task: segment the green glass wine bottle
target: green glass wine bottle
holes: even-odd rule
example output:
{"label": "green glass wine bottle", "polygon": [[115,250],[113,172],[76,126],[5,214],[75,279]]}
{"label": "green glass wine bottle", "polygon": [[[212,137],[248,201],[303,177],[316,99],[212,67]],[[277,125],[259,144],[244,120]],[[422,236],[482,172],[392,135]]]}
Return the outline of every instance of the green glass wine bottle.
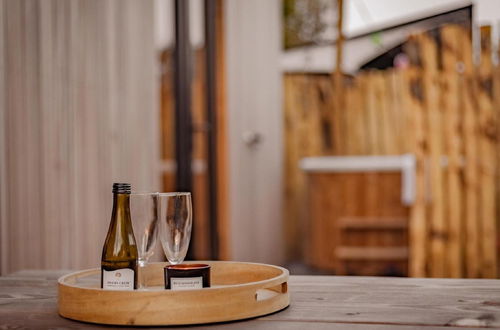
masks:
{"label": "green glass wine bottle", "polygon": [[102,252],[101,267],[101,288],[111,290],[132,290],[137,289],[137,266],[138,252],[132,226],[130,211],[130,201],[131,185],[126,183],[113,183],[113,207],[110,225],[108,231]]}

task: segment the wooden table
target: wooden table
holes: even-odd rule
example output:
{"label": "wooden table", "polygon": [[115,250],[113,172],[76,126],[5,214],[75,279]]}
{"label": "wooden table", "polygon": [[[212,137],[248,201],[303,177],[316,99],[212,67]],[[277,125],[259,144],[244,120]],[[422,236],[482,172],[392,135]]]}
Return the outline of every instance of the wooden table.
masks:
{"label": "wooden table", "polygon": [[[390,329],[448,329],[458,327],[500,327],[500,280],[423,279],[360,277],[311,276],[291,276],[289,284],[291,295],[291,306],[285,310],[271,315],[250,320],[196,327],[202,329],[260,329],[285,330],[304,329]],[[34,328],[65,328],[78,329],[95,328],[96,325],[77,322],[62,318],[57,313],[57,297],[56,278],[67,272],[26,271],[10,276],[0,277],[0,329],[8,329],[21,327]]]}

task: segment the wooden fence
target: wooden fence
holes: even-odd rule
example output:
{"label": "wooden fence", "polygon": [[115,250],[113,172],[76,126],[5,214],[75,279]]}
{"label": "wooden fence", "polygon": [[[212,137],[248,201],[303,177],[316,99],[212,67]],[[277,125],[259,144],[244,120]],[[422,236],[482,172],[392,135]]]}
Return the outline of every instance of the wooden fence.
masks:
{"label": "wooden fence", "polygon": [[291,242],[300,242],[301,224],[304,214],[305,177],[297,166],[299,159],[308,156],[331,155],[385,155],[411,153],[416,156],[416,199],[411,208],[409,232],[410,242],[409,273],[413,276],[454,277],[497,277],[497,202],[498,198],[497,187],[497,110],[500,102],[500,67],[493,64],[490,27],[480,28],[481,45],[477,61],[473,62],[473,49],[469,30],[463,27],[450,25],[437,30],[410,36],[404,48],[410,60],[410,68],[363,72],[353,77],[345,77],[337,83],[328,75],[306,74],[286,74],[284,78],[285,93],[286,189],[286,223],[289,254],[299,255],[301,247]]}

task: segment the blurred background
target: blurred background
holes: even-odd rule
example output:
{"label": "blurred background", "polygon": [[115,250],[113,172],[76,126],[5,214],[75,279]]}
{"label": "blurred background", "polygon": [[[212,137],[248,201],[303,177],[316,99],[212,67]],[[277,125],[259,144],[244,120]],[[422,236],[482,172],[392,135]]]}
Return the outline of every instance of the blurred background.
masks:
{"label": "blurred background", "polygon": [[493,0],[458,1],[334,0],[0,0],[0,275],[26,269],[80,269],[98,266],[112,208],[111,183],[130,182],[136,191],[193,191],[194,225],[188,260],[218,259],[259,262],[284,265],[294,274],[318,274],[498,278],[499,239],[498,136],[500,96],[499,40],[500,2]]}

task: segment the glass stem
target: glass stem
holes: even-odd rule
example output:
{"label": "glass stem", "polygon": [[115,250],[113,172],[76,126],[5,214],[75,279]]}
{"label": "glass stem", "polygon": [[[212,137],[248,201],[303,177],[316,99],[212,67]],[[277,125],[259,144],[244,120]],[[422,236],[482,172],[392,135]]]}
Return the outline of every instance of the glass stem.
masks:
{"label": "glass stem", "polygon": [[145,270],[144,272],[147,262],[148,261],[139,259],[138,262],[138,289],[142,290],[147,288],[147,284]]}

